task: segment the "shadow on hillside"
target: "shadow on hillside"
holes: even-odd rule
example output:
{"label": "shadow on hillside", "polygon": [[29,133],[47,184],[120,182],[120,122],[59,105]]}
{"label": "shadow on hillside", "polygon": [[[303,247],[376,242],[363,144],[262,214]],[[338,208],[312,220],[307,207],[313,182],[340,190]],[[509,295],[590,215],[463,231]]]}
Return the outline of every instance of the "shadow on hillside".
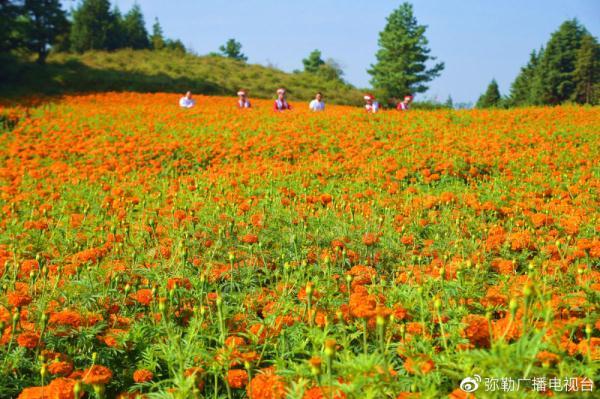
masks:
{"label": "shadow on hillside", "polygon": [[[162,73],[151,74],[109,69],[98,69],[90,67],[76,60],[71,60],[64,63],[49,63],[45,65],[39,65],[35,63],[19,61],[13,57],[4,56],[0,58],[0,99],[13,104],[31,105],[31,101],[38,103],[42,101],[56,101],[61,94],[115,91],[182,93],[189,90],[198,93],[218,95],[229,93],[225,88],[211,82],[202,81],[179,77],[175,78]],[[48,96],[39,98],[39,94]]]}

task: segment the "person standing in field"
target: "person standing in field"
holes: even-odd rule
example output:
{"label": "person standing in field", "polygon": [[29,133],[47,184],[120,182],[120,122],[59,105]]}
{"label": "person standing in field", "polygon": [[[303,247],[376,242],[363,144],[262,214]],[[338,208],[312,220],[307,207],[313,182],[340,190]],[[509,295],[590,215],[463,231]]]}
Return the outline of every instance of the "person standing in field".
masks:
{"label": "person standing in field", "polygon": [[403,101],[398,103],[397,108],[397,110],[404,111],[410,110],[408,109],[411,107],[409,107],[412,102],[413,98],[413,96],[411,95],[406,95]]}
{"label": "person standing in field", "polygon": [[191,91],[187,91],[183,97],[181,97],[179,103],[180,107],[185,108],[190,108],[194,107],[196,102],[195,101],[192,97],[192,95]]}
{"label": "person standing in field", "polygon": [[364,97],[365,102],[366,102],[365,106],[365,110],[369,113],[375,113],[379,111],[379,103],[376,101],[375,97],[371,94],[366,94]]}
{"label": "person standing in field", "polygon": [[246,90],[240,90],[237,92],[238,98],[237,105],[239,109],[251,108],[251,104],[247,97],[247,93]]}
{"label": "person standing in field", "polygon": [[324,111],[325,107],[325,104],[322,98],[323,98],[322,94],[321,92],[317,92],[315,97],[316,98],[311,101],[309,105],[309,109],[312,111]]}
{"label": "person standing in field", "polygon": [[279,111],[292,110],[291,105],[287,102],[286,97],[286,93],[285,89],[281,88],[280,87],[277,91],[277,98],[275,101],[274,105],[274,109],[275,111]]}

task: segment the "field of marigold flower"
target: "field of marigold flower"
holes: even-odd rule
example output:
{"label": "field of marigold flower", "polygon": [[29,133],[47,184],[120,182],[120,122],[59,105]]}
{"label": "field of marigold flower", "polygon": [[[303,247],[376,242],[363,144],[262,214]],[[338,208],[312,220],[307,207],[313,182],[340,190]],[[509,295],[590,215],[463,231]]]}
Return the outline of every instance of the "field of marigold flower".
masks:
{"label": "field of marigold flower", "polygon": [[[199,97],[196,109],[179,110],[177,95],[112,93],[38,100],[22,106],[0,105],[0,398],[244,398],[257,399],[481,398],[594,397],[600,360],[599,288],[600,237],[600,108],[567,107],[500,110],[384,112],[370,116],[357,108],[330,106],[325,113],[311,114],[299,103],[292,112],[275,114],[270,101],[254,101],[255,110],[237,111],[231,98]],[[476,375],[483,379],[471,395],[459,388],[462,380]],[[520,380],[518,390],[501,385],[509,379]]]}

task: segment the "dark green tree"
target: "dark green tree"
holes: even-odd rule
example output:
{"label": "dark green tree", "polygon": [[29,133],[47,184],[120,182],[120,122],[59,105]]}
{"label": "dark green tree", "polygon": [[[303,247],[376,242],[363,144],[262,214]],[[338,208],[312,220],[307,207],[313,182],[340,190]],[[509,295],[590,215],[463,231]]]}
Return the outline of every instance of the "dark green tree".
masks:
{"label": "dark green tree", "polygon": [[313,73],[317,73],[321,66],[325,65],[325,61],[321,57],[322,55],[320,50],[316,49],[310,53],[308,57],[302,60],[304,67],[305,72]]}
{"label": "dark green tree", "polygon": [[150,47],[150,43],[148,37],[148,33],[145,27],[145,21],[140,7],[138,4],[134,4],[130,11],[122,18],[121,26],[124,36],[124,47],[128,47],[134,49],[146,49]]}
{"label": "dark green tree", "polygon": [[343,78],[344,72],[341,66],[338,62],[331,58],[329,58],[323,63],[325,64],[320,65],[316,73],[318,75],[330,81],[338,81],[343,82]]}
{"label": "dark green tree", "polygon": [[533,96],[536,104],[548,104],[552,105],[561,103],[572,98],[575,91],[576,85],[574,73],[578,49],[581,47],[582,40],[587,31],[576,19],[563,22],[557,31],[553,33],[545,48],[543,55],[540,57],[536,75],[533,85]]}
{"label": "dark green tree", "polygon": [[427,38],[425,36],[426,26],[419,25],[413,14],[413,6],[409,3],[403,3],[400,7],[392,12],[387,18],[387,23],[384,29],[380,34],[378,43],[380,48],[376,54],[377,62],[367,72],[373,76],[371,82],[376,89],[380,90],[389,98],[399,98],[409,93],[425,92],[429,87],[425,84],[438,76],[444,68],[444,63],[440,62],[428,68],[427,63],[436,59],[436,57],[431,56]]}
{"label": "dark green tree", "polygon": [[118,47],[115,31],[118,24],[114,14],[110,9],[110,4],[109,0],[83,0],[79,8],[74,11],[70,39],[72,50],[76,52],[83,52],[89,50],[106,50]]}
{"label": "dark green tree", "polygon": [[241,52],[242,47],[241,43],[234,39],[230,39],[223,45],[219,49],[223,55],[230,58],[241,61],[247,61],[247,57]]}
{"label": "dark green tree", "polygon": [[150,37],[150,41],[152,49],[156,50],[160,50],[165,48],[165,40],[162,28],[157,17],[155,21],[152,28],[152,34]]}
{"label": "dark green tree", "polygon": [[22,1],[18,2],[13,0],[0,0],[0,52],[7,52],[14,49],[19,46],[22,35],[18,18],[22,11]]}
{"label": "dark green tree", "polygon": [[182,41],[178,39],[173,40],[169,39],[168,38],[164,47],[170,50],[179,52],[184,53],[186,53],[186,49]]}
{"label": "dark green tree", "polygon": [[25,0],[23,9],[24,27],[24,43],[26,48],[38,55],[37,62],[44,64],[50,48],[56,41],[58,37],[68,31],[69,27],[65,12],[62,8],[59,0]]}
{"label": "dark green tree", "polygon": [[535,81],[539,59],[543,53],[543,47],[537,54],[535,50],[531,52],[529,61],[527,65],[521,68],[520,72],[511,85],[510,94],[508,101],[509,106],[521,106],[533,104],[536,102],[533,96],[533,85]]}
{"label": "dark green tree", "polygon": [[581,41],[581,46],[578,50],[576,56],[574,75],[575,89],[572,94],[571,99],[579,103],[597,104],[600,86],[600,46],[593,35],[585,34]]}
{"label": "dark green tree", "polygon": [[494,78],[489,85],[485,93],[480,96],[476,104],[476,108],[489,108],[498,107],[501,105],[502,99],[500,94],[498,84]]}
{"label": "dark green tree", "polygon": [[119,8],[115,4],[115,6],[111,12],[111,21],[108,29],[107,40],[105,49],[109,50],[113,50],[121,48],[127,47],[127,37],[125,31],[124,23],[124,19],[122,14]]}

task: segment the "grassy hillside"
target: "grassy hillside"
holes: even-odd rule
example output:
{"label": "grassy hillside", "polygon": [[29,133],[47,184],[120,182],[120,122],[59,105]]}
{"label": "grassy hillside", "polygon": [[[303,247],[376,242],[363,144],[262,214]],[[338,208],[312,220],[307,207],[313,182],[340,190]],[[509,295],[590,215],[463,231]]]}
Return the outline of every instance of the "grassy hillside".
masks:
{"label": "grassy hillside", "polygon": [[307,100],[313,97],[315,92],[320,90],[325,94],[329,102],[343,104],[362,104],[362,96],[360,91],[339,81],[331,80],[305,73],[287,73],[274,68],[244,63],[217,56],[197,56],[170,51],[145,51],[121,50],[113,52],[89,52],[82,55],[70,54],[55,54],[49,57],[47,65],[42,66],[32,63],[13,60],[1,62],[4,66],[0,68],[0,96],[17,96],[34,93],[57,94],[67,92],[114,91],[167,92],[182,92],[188,90],[198,93],[207,94],[234,95],[240,87],[250,89],[251,97],[264,98],[271,98],[276,88],[281,86],[286,87],[292,100]]}

